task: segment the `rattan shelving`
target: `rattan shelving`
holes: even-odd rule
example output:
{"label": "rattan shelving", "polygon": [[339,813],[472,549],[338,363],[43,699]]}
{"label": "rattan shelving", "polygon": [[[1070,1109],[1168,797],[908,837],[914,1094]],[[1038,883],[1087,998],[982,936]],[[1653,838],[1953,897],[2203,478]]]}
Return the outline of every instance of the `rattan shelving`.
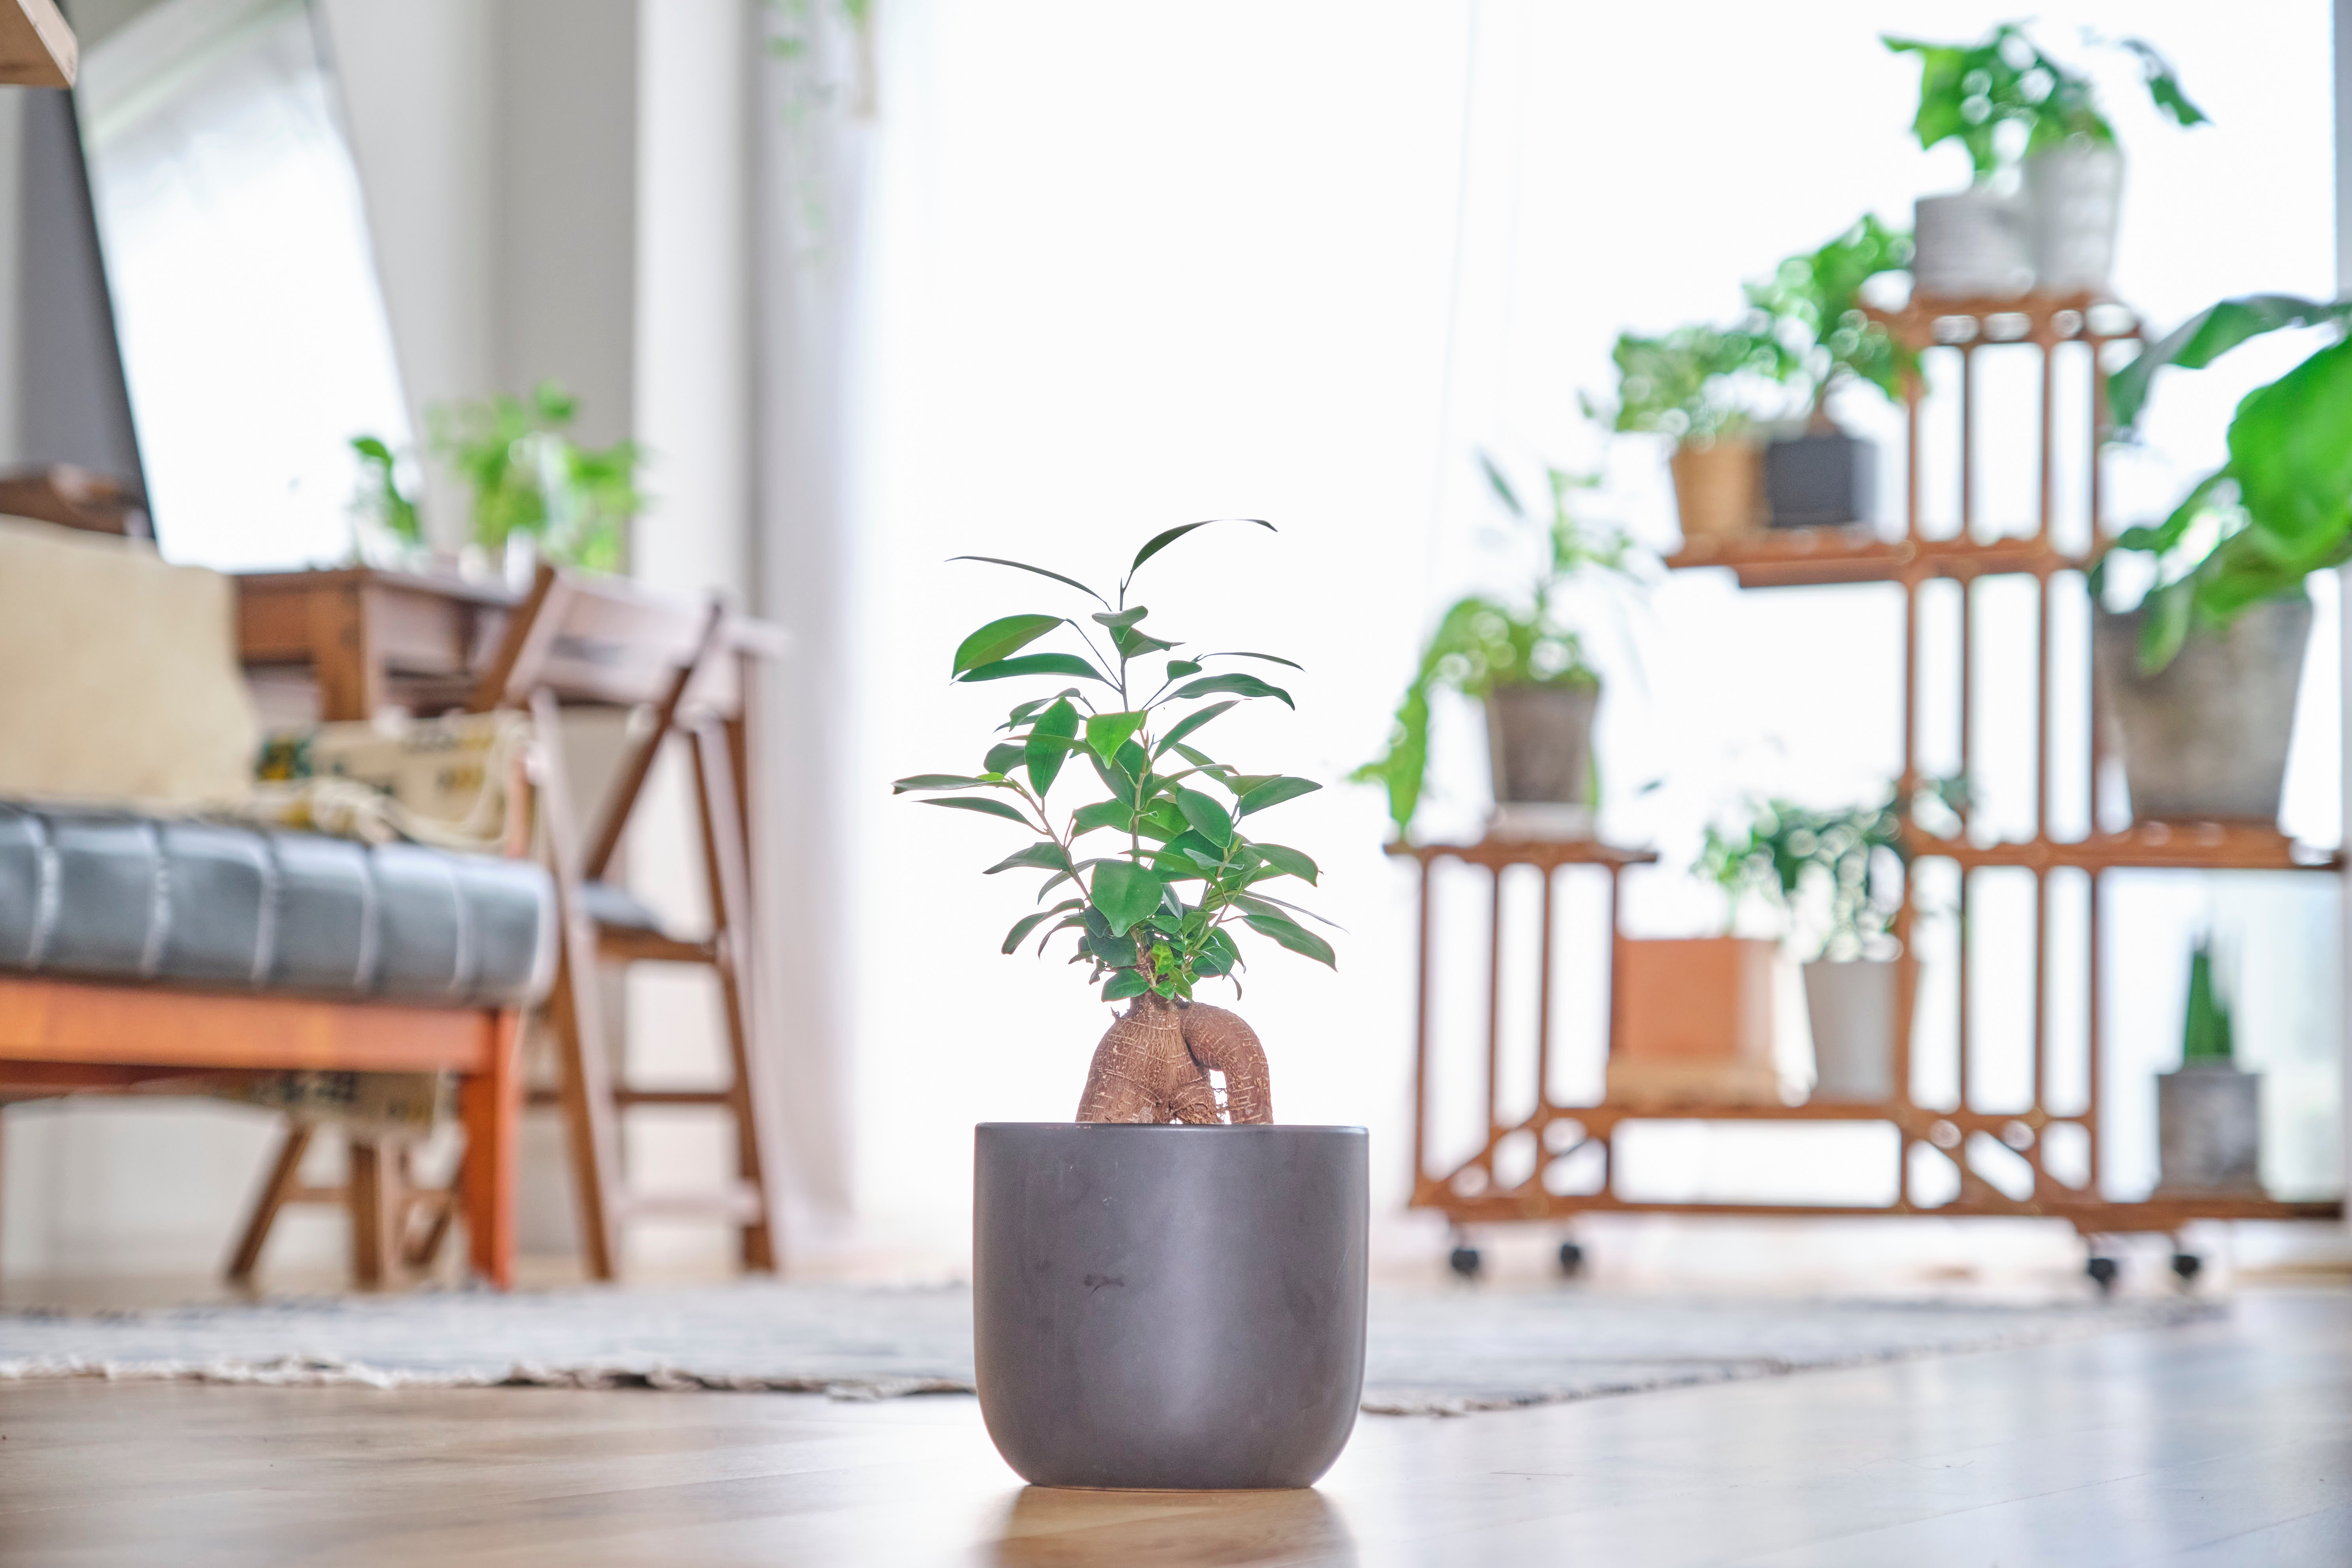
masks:
{"label": "rattan shelving", "polygon": [[[2084,1236],[2176,1231],[2195,1218],[2340,1218],[2342,1202],[2284,1202],[2258,1196],[2158,1194],[2139,1202],[2106,1199],[2099,1134],[2108,1005],[2100,973],[2105,876],[2141,868],[2299,872],[2340,870],[2341,856],[2295,844],[2266,824],[2152,822],[2072,839],[2050,837],[2051,800],[2060,772],[2053,714],[2053,579],[2085,572],[2107,537],[2099,449],[2108,426],[2098,359],[2107,343],[2140,335],[2130,313],[2106,300],[2041,295],[2012,300],[1922,300],[1876,318],[1911,351],[1957,350],[1959,446],[1958,523],[1948,536],[1923,528],[1920,451],[1924,387],[1916,374],[1906,389],[1905,533],[1887,540],[1868,528],[1763,530],[1730,540],[1697,541],[1667,560],[1672,569],[1728,568],[1745,589],[1869,583],[1894,584],[1904,591],[1903,773],[1899,799],[1918,785],[1923,585],[1955,581],[1964,599],[1956,634],[1959,766],[1967,773],[1974,741],[1971,602],[1977,583],[1996,575],[2031,578],[2038,605],[2034,837],[1984,843],[1968,830],[1942,838],[1910,830],[1915,861],[1942,859],[1958,867],[1956,1105],[1924,1105],[1913,1100],[1912,1040],[1918,983],[1914,898],[1906,896],[1893,931],[1900,942],[1893,1099],[1883,1103],[1659,1107],[1557,1104],[1549,1087],[1554,886],[1563,867],[1596,867],[1607,874],[1606,936],[1613,955],[1622,951],[1617,894],[1624,868],[1655,859],[1650,852],[1594,844],[1486,841],[1473,845],[1392,846],[1390,853],[1416,859],[1421,870],[1413,1205],[1441,1211],[1456,1223],[1562,1220],[1591,1212],[1797,1215],[1902,1214],[2035,1215],[2068,1219]],[[1661,1121],[1891,1123],[1901,1134],[1897,1196],[1885,1205],[1636,1201],[1616,1195],[1612,1138],[1626,1122]],[[1432,1169],[1431,876],[1448,858],[1490,870],[1494,883],[1486,1062],[1487,1132],[1479,1150],[1445,1169]],[[1970,1101],[1969,889],[1975,871],[2004,867],[2031,872],[2035,887],[2031,1103],[2012,1110],[1985,1110]],[[2039,513],[2026,531],[1985,538],[1977,515],[1978,351],[2021,343],[2040,353]],[[1500,1090],[1505,872],[1525,865],[1542,873],[1542,938],[1533,1112],[1505,1121]],[[2053,1110],[2049,1023],[2053,875],[2064,870],[2088,879],[2087,1097]],[[2062,549],[2056,540],[2058,355],[2070,351],[2091,354],[2086,548]],[[1998,1139],[2025,1160],[2032,1191],[2012,1196],[1971,1166],[1963,1144],[1978,1132]],[[1915,1193],[1912,1151],[1922,1144],[1948,1157],[1958,1174],[1958,1196],[1931,1205]],[[2074,1186],[2045,1168],[2047,1133],[2063,1124],[2079,1128],[2087,1143],[2088,1180]],[[1549,1168],[1597,1143],[1603,1162],[1598,1191],[1552,1192],[1545,1182]],[[2086,706],[2090,780],[2069,780],[2085,800],[2105,762],[2105,715],[2095,683]],[[1506,1186],[1496,1176],[1497,1150],[1520,1134],[1533,1134],[1533,1171]],[[1607,1036],[1613,1049],[1620,1028],[1612,1002]]]}

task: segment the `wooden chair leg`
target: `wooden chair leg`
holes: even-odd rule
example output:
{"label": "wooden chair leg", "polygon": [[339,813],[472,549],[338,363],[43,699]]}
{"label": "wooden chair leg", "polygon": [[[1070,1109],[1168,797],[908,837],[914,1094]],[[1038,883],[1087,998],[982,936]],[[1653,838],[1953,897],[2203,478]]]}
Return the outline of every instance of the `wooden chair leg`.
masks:
{"label": "wooden chair leg", "polygon": [[509,1010],[485,1021],[492,1035],[488,1071],[466,1078],[459,1093],[467,1144],[458,1175],[475,1272],[501,1289],[511,1287],[516,1240],[515,1200],[522,1093],[520,1046],[521,1013]]}
{"label": "wooden chair leg", "polygon": [[313,1137],[313,1129],[310,1125],[289,1121],[275,1160],[256,1198],[251,1214],[224,1276],[228,1283],[239,1286],[248,1285],[277,1216],[298,1184],[299,1164]]}
{"label": "wooden chair leg", "polygon": [[378,1290],[395,1276],[394,1260],[401,1205],[395,1150],[389,1145],[354,1139],[349,1142],[346,1193],[350,1221],[352,1276],[358,1289]]}
{"label": "wooden chair leg", "polygon": [[740,1257],[746,1269],[773,1273],[778,1266],[776,1205],[766,1169],[765,1131],[774,1123],[765,1106],[768,1086],[753,1047],[761,1002],[754,976],[749,867],[738,788],[739,777],[727,729],[708,723],[694,731],[694,753],[714,926],[714,940],[732,1068],[730,1101],[735,1123],[739,1175],[756,1198],[756,1212],[740,1228]]}

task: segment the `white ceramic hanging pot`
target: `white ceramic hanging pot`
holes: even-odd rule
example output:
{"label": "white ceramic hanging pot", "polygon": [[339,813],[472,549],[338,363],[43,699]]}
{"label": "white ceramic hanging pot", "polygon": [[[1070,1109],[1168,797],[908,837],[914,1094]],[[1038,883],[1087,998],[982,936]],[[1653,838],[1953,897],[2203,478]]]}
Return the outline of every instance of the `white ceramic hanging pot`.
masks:
{"label": "white ceramic hanging pot", "polygon": [[2023,164],[2024,194],[2031,218],[2032,264],[2041,287],[2054,293],[2107,293],[2111,284],[2124,174],[2123,158],[2117,148],[2093,144],[2063,147],[2032,156]]}
{"label": "white ceramic hanging pot", "polygon": [[1915,252],[1912,268],[1916,293],[1944,299],[2011,299],[2029,291],[2034,284],[2027,211],[2019,198],[1979,186],[1948,195],[1918,198],[1915,205]]}

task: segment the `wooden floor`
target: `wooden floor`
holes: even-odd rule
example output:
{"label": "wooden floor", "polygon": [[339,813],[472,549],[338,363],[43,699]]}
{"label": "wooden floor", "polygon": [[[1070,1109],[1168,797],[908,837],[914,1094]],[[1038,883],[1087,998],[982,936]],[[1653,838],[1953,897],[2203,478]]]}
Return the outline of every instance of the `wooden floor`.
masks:
{"label": "wooden floor", "polygon": [[2352,1562],[2352,1294],[2311,1290],[2242,1296],[2229,1321],[2067,1343],[1445,1420],[1365,1417],[1342,1461],[1315,1492],[1202,1495],[1054,1492],[1023,1489],[990,1449],[973,1401],[957,1396],[856,1405],[802,1396],[523,1390],[393,1394],[89,1384],[0,1385],[0,1564],[142,1564],[662,1565],[1083,1564],[1777,1565],[1928,1568],[2202,1564],[2343,1568]]}

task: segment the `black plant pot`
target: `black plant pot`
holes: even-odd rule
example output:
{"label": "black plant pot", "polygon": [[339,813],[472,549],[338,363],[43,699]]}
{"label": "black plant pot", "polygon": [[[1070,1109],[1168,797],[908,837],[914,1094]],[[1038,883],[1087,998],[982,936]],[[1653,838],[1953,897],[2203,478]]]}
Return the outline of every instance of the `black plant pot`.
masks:
{"label": "black plant pot", "polygon": [[980,1401],[990,1436],[1013,1469],[1035,1485],[1150,1489],[1298,1488],[1313,1484],[1343,1449],[1358,1415],[1363,1371],[1369,1201],[1367,1137],[1362,1128],[1276,1125],[1208,1126],[989,1122],[977,1127],[974,1237],[975,1354]]}
{"label": "black plant pot", "polygon": [[1874,521],[1875,489],[1875,448],[1872,444],[1841,431],[1776,440],[1766,448],[1766,488],[1771,526],[1781,528],[1828,526]]}

